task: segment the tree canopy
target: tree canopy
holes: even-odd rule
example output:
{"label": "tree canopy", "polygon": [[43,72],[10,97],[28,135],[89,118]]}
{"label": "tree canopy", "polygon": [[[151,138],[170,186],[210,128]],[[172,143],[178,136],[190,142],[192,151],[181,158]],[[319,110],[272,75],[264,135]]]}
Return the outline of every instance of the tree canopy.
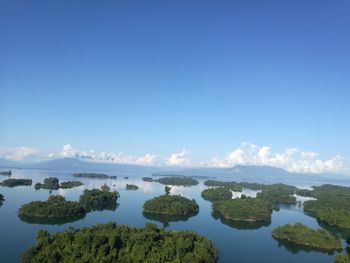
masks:
{"label": "tree canopy", "polygon": [[198,213],[199,207],[195,200],[191,200],[181,196],[175,195],[161,195],[163,196],[156,197],[152,199],[145,202],[143,206],[144,212],[148,213],[168,215],[189,215]]}
{"label": "tree canopy", "polygon": [[202,191],[201,196],[206,200],[213,202],[223,200],[232,199],[232,194],[231,190],[227,187],[220,187],[216,188],[212,188],[206,189]]}
{"label": "tree canopy", "polygon": [[174,177],[167,177],[159,178],[157,181],[162,184],[167,185],[184,186],[193,186],[198,184],[199,182],[196,180],[190,177],[182,176],[184,177],[176,176]]}
{"label": "tree canopy", "polygon": [[65,262],[74,262],[81,263],[85,262],[94,263],[124,262],[128,263],[139,262],[149,263],[160,262],[168,262],[173,263],[184,262],[213,263],[217,262],[218,256],[218,251],[209,239],[190,231],[170,231],[159,229],[154,224],[148,224],[143,228],[134,228],[124,225],[117,226],[114,222],[105,224],[98,224],[92,227],[49,234],[47,231],[39,230],[37,236],[37,244],[23,252],[21,259],[21,263],[41,263],[48,262],[52,263]]}
{"label": "tree canopy", "polygon": [[1,182],[0,185],[5,187],[9,187],[24,186],[31,186],[32,184],[32,180],[30,179],[16,179],[10,178],[12,179],[7,179]]}
{"label": "tree canopy", "polygon": [[272,236],[276,239],[282,242],[285,242],[317,250],[326,251],[332,251],[341,250],[342,246],[339,237],[336,237],[326,230],[322,229],[312,229],[300,223],[293,224],[295,225],[288,224],[274,228],[272,232]]}

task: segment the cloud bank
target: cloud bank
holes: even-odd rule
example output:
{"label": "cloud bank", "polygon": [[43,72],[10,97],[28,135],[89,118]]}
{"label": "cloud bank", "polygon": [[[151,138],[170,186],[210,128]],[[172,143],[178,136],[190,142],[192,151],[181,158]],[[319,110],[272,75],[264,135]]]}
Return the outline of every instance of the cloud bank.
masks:
{"label": "cloud bank", "polygon": [[142,156],[138,156],[126,155],[122,153],[106,152],[96,152],[93,150],[79,150],[74,148],[69,144],[64,145],[59,152],[46,154],[32,147],[4,148],[0,148],[0,157],[9,160],[22,161],[28,159],[39,159],[44,160],[69,157],[90,161],[97,162],[113,163],[162,166],[219,167],[225,168],[240,164],[241,165],[266,165],[285,169],[291,172],[320,173],[343,173],[350,174],[349,159],[341,156],[337,155],[329,159],[321,159],[317,153],[296,148],[288,148],[281,152],[272,154],[271,147],[267,146],[260,146],[247,142],[243,142],[235,149],[223,156],[215,156],[211,159],[197,162],[191,159],[189,150],[183,149],[168,156],[162,156],[148,153]]}

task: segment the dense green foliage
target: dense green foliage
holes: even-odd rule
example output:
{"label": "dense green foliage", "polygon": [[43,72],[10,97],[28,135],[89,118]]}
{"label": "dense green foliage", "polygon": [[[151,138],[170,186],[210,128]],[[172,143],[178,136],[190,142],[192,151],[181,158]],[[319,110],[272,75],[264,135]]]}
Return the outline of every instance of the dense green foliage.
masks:
{"label": "dense green foliage", "polygon": [[155,180],[153,178],[149,177],[143,177],[142,180],[148,182],[154,182]]}
{"label": "dense green foliage", "polygon": [[32,184],[32,180],[30,179],[14,179],[13,178],[5,180],[0,183],[1,186],[9,187],[22,186],[31,186]]}
{"label": "dense green foliage", "polygon": [[225,182],[213,180],[206,180],[203,185],[210,186],[225,187],[233,191],[237,191],[240,192],[242,191],[242,187],[240,183],[234,182]]}
{"label": "dense green foliage", "polygon": [[100,210],[109,209],[114,210],[116,207],[116,202],[119,196],[119,193],[115,191],[114,192],[110,192],[107,190],[92,189],[92,190],[85,189],[83,194],[80,196],[79,201],[80,203],[88,213],[88,211]]}
{"label": "dense green foliage", "polygon": [[335,259],[334,263],[350,263],[350,255],[348,254],[337,254],[335,258]]}
{"label": "dense green foliage", "polygon": [[2,171],[1,170],[0,175],[11,176],[12,175],[12,171],[10,170],[8,171]]}
{"label": "dense green foliage", "polygon": [[333,226],[338,227],[345,230],[350,230],[350,212],[342,209],[322,208],[324,209],[319,209],[317,212],[317,219],[322,222],[330,226]]}
{"label": "dense green foliage", "polygon": [[2,206],[2,205],[5,200],[3,195],[1,193],[0,196],[0,206]]}
{"label": "dense green foliage", "polygon": [[326,185],[318,186],[314,186],[312,192],[304,193],[311,197],[317,198],[317,200],[310,200],[303,203],[304,211],[311,215],[316,217],[320,221],[325,224],[343,229],[350,230],[350,187],[337,186],[328,184]]}
{"label": "dense green foliage", "polygon": [[289,192],[284,192],[283,189],[273,188],[270,189],[262,190],[262,192],[257,193],[257,198],[261,198],[273,203],[295,204],[296,204],[296,198]]}
{"label": "dense green foliage", "polygon": [[79,202],[67,201],[65,200],[64,196],[54,195],[49,197],[47,201],[35,201],[25,204],[19,209],[18,214],[20,217],[31,218],[59,218],[66,217],[81,216],[85,215],[85,210]]}
{"label": "dense green foliage", "polygon": [[60,186],[59,183],[59,179],[55,177],[44,178],[44,183],[36,183],[35,185],[35,189],[37,189],[37,190],[42,188],[43,189],[54,190],[58,190]]}
{"label": "dense green foliage", "polygon": [[126,190],[138,190],[138,186],[133,184],[126,184]]}
{"label": "dense green foliage", "polygon": [[180,263],[178,262],[207,263],[212,263],[217,262],[218,252],[210,240],[191,231],[169,231],[157,228],[152,224],[148,224],[143,228],[132,228],[125,225],[118,226],[114,223],[100,224],[88,228],[84,228],[76,230],[70,230],[54,234],[50,234],[46,231],[40,230],[37,235],[37,242],[36,246],[30,248],[23,253],[21,259],[21,263],[43,263],[74,262],[81,263],[85,262],[94,263],[102,263],[123,262],[127,263],[140,262],[148,263],[161,262]]}
{"label": "dense green foliage", "polygon": [[[75,177],[92,178],[103,179],[107,179],[111,177],[105,174],[99,173],[88,173],[82,172],[84,173],[74,173],[73,176]],[[116,177],[112,179],[114,179],[117,177],[115,176],[113,177]]]}
{"label": "dense green foliage", "polygon": [[206,200],[213,202],[223,200],[232,199],[232,193],[230,189],[226,187],[221,187],[217,188],[212,188],[206,189],[202,191],[201,196]]}
{"label": "dense green foliage", "polygon": [[190,186],[197,185],[199,182],[196,180],[190,177],[164,177],[157,180],[157,181],[162,184],[167,185],[184,186]]}
{"label": "dense green foliage", "polygon": [[339,237],[336,237],[326,230],[322,229],[318,229],[316,230],[308,227],[300,223],[293,224],[295,225],[287,224],[273,229],[272,236],[276,239],[280,241],[302,246],[312,249],[326,251],[330,251],[341,250],[342,246]]}
{"label": "dense green foliage", "polygon": [[165,186],[165,191],[166,195],[169,195],[171,190],[171,187],[167,186]]}
{"label": "dense green foliage", "polygon": [[83,185],[83,183],[79,181],[66,181],[68,182],[64,182],[60,183],[60,188],[64,189],[68,189],[81,186]]}
{"label": "dense green foliage", "polygon": [[145,202],[143,206],[144,212],[148,213],[168,215],[190,215],[198,213],[199,207],[195,200],[191,200],[181,196],[175,195],[163,195],[152,199]]}
{"label": "dense green foliage", "polygon": [[221,216],[226,219],[239,221],[256,222],[270,222],[271,218],[272,208],[271,203],[266,201],[262,199],[254,198],[249,198],[241,199],[237,198],[235,199],[225,200],[214,202],[212,206],[213,208],[213,212]]}

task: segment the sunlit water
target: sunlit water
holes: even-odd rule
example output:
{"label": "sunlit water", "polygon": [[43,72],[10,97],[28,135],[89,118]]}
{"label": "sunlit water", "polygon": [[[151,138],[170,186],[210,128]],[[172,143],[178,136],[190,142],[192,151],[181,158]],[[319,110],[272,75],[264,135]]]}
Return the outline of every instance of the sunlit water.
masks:
{"label": "sunlit water", "polygon": [[[211,211],[211,203],[202,199],[200,193],[205,187],[202,179],[199,185],[192,187],[172,187],[171,194],[178,194],[196,200],[200,207],[199,213],[185,221],[168,222],[164,221],[160,222],[155,219],[146,218],[142,212],[143,203],[149,199],[164,194],[164,186],[158,183],[141,181],[142,175],[127,175],[130,179],[124,179],[124,175],[117,174],[119,178],[106,180],[79,178],[75,178],[67,172],[28,170],[13,170],[12,178],[33,178],[33,184],[30,188],[24,186],[12,188],[0,187],[0,192],[4,195],[6,200],[0,210],[0,246],[1,262],[18,262],[20,255],[25,249],[34,244],[37,230],[44,229],[53,232],[64,230],[70,227],[79,228],[99,223],[105,223],[111,221],[136,227],[143,227],[145,223],[154,223],[167,229],[186,230],[193,230],[205,236],[214,242],[220,253],[219,262],[299,262],[333,262],[335,255],[319,252],[306,251],[281,245],[271,237],[272,228],[288,223],[300,222],[313,228],[320,227],[315,219],[304,214],[300,206],[281,206],[273,212],[271,225],[265,226],[248,227],[227,222],[222,222],[218,219],[213,218]],[[74,189],[52,191],[52,194],[59,194],[65,196],[67,200],[78,200],[79,196],[85,188],[98,188],[105,183],[110,186],[112,190],[116,190],[121,194],[118,200],[119,206],[115,211],[89,212],[84,218],[74,222],[61,225],[49,225],[31,224],[21,221],[17,216],[18,208],[25,203],[35,200],[46,200],[50,194],[48,190],[35,190],[33,185],[37,182],[42,182],[44,178],[50,176],[58,177],[62,181],[66,181],[79,179],[85,185]],[[139,186],[139,190],[125,190],[125,186],[128,182]],[[245,189],[244,193],[249,196],[256,196],[256,191]],[[239,197],[239,192],[234,195]],[[2,179],[6,179],[5,175]]]}

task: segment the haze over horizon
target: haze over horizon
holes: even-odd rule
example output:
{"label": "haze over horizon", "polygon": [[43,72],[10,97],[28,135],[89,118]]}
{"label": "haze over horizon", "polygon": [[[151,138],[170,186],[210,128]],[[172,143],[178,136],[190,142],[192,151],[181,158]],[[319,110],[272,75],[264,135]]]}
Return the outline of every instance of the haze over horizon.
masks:
{"label": "haze over horizon", "polygon": [[105,162],[157,165],[228,167],[237,164],[267,165],[299,172],[329,172],[350,174],[350,103],[350,32],[349,1],[307,1],[225,1],[215,2],[207,1],[141,2],[136,5],[126,1],[111,2],[107,5],[93,1],[35,1],[30,3],[4,0],[0,4],[0,98],[0,158],[27,162],[77,156]]}

